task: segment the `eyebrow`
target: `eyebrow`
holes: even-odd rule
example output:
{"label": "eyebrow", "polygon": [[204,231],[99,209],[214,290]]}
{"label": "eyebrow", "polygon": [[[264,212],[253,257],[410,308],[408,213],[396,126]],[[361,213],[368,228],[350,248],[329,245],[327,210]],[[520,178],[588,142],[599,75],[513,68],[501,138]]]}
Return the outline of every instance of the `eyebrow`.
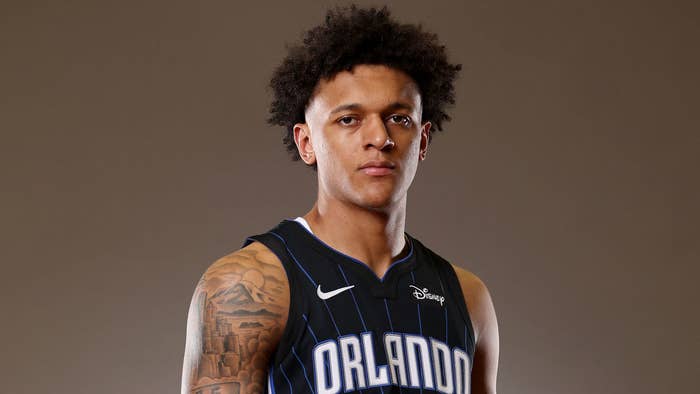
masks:
{"label": "eyebrow", "polygon": [[[330,112],[330,115],[346,110],[357,110],[362,108],[362,105],[358,103],[352,103],[348,104],[341,105],[337,107]],[[388,110],[404,109],[410,111],[414,110],[412,106],[408,104],[400,102],[394,102],[387,107]]]}

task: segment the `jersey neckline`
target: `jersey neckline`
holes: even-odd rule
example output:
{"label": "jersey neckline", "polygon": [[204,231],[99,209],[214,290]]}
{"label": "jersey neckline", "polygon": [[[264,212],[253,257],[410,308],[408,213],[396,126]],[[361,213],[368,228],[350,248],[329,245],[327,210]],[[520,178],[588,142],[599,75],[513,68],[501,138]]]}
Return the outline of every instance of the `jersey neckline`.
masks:
{"label": "jersey neckline", "polygon": [[284,218],[283,223],[289,223],[297,229],[300,234],[310,240],[312,245],[318,251],[334,259],[343,262],[349,262],[348,266],[355,267],[359,267],[359,271],[370,276],[375,280],[383,284],[390,278],[410,269],[415,265],[416,257],[415,243],[412,237],[408,233],[404,231],[405,237],[409,245],[409,251],[407,255],[402,258],[391,263],[382,277],[379,277],[365,262],[344,253],[332,247],[318,237],[301,223],[293,218]]}

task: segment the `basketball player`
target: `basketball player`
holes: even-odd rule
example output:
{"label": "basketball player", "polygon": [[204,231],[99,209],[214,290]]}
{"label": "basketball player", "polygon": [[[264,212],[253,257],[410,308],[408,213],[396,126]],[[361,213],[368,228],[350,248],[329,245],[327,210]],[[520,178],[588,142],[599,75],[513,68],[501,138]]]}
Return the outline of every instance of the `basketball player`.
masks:
{"label": "basketball player", "polygon": [[462,66],[449,64],[435,36],[417,26],[401,24],[391,19],[387,7],[364,9],[352,6],[330,10],[323,24],[307,32],[302,45],[291,49],[288,55],[270,81],[275,95],[270,123],[286,126],[288,150],[317,172],[318,192],[316,203],[305,215],[285,219],[264,233],[248,236],[240,249],[215,261],[205,272],[196,287],[189,311],[182,383],[182,394],[291,393],[495,393],[499,347],[497,322],[489,291],[478,277],[437,255],[405,230],[407,192],[421,161],[425,159],[433,128],[441,131],[441,122],[450,119],[443,107],[454,102],[453,82]]}

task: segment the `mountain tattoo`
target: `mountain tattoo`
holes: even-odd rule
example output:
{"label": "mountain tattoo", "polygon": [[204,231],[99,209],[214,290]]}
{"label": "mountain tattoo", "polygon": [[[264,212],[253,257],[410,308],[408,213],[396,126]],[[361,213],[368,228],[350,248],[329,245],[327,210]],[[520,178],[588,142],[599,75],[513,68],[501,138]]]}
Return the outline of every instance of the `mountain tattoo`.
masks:
{"label": "mountain tattoo", "polygon": [[182,379],[182,394],[220,394],[261,393],[265,392],[268,361],[278,344],[288,315],[289,289],[284,270],[278,258],[266,247],[257,241],[214,262],[205,272],[196,286],[188,314],[187,334]]}

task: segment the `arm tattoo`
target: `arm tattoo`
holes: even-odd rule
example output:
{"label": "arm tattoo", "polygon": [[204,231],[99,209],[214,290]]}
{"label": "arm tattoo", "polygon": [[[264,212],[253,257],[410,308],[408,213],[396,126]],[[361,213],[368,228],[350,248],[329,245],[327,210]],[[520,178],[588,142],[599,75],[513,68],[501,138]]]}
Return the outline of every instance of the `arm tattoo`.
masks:
{"label": "arm tattoo", "polygon": [[196,287],[189,310],[185,356],[183,368],[182,394],[216,394],[261,393],[265,391],[269,361],[278,344],[287,318],[289,302],[289,288],[284,270],[279,263],[271,263],[272,252],[255,243],[218,260],[207,269]]}

